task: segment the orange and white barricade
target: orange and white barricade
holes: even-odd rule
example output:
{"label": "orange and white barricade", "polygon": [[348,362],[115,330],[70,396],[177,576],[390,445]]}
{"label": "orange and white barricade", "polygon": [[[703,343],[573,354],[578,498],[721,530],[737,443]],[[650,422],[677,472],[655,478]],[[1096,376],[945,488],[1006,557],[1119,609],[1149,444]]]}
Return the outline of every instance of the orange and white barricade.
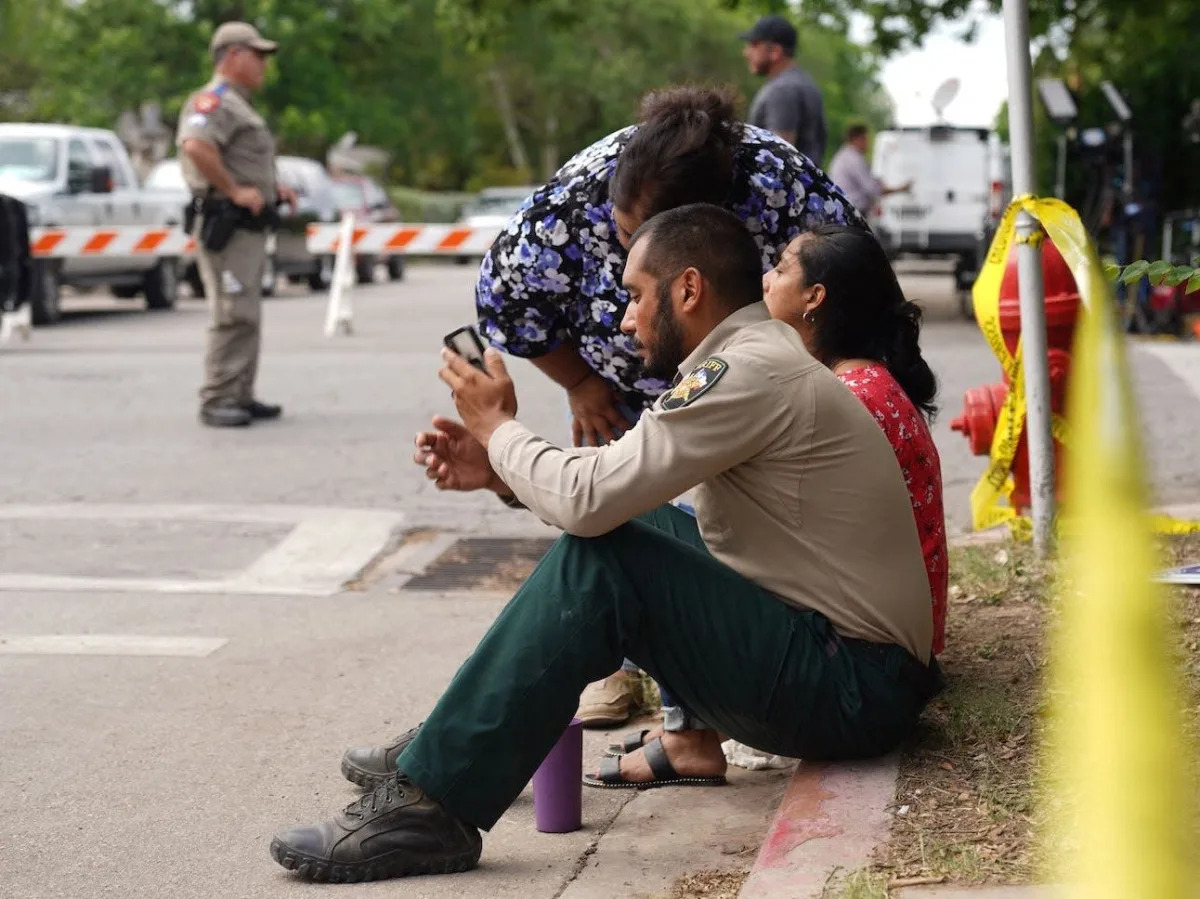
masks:
{"label": "orange and white barricade", "polygon": [[118,226],[106,227],[71,226],[67,227],[35,227],[30,229],[30,248],[33,258],[59,258],[101,256],[148,256],[185,257],[194,253],[196,242],[178,227]]}
{"label": "orange and white barricade", "polygon": [[[106,227],[94,226],[34,227],[29,230],[30,251],[33,259],[58,259],[103,256],[119,257],[140,256],[152,256],[185,258],[194,254],[196,242],[179,227],[152,227],[139,225]],[[17,332],[28,341],[31,328],[31,305],[26,301],[14,312],[0,313],[0,343],[5,343]]]}
{"label": "orange and white barricade", "polygon": [[[381,255],[397,254],[424,255],[483,256],[501,229],[496,227],[484,228],[445,224],[355,224],[352,230],[352,250],[357,253]],[[339,248],[342,224],[314,224],[308,227],[308,250],[315,254],[335,254]]]}
{"label": "orange and white barricade", "polygon": [[335,255],[335,262],[324,327],[325,337],[353,333],[353,311],[351,295],[355,282],[353,254],[368,254],[382,256],[398,254],[420,255],[483,256],[501,229],[441,224],[376,224],[358,225],[352,213],[346,213],[338,224],[312,224],[307,228],[307,249],[314,255]]}

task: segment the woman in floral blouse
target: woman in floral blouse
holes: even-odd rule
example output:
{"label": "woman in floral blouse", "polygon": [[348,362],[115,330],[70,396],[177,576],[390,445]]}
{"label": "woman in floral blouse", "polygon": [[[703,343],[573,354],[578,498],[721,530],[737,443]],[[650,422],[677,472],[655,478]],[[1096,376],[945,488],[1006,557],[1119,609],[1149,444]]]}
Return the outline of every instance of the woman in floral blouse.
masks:
{"label": "woman in floral blouse", "polygon": [[483,262],[475,295],[481,333],[492,345],[510,354],[527,358],[568,392],[576,445],[597,445],[614,437],[664,390],[665,383],[645,376],[632,340],[618,329],[628,297],[620,285],[627,240],[643,221],[659,212],[697,201],[725,206],[743,219],[761,248],[764,271],[769,270],[792,238],[825,222],[864,224],[839,189],[807,158],[772,133],[734,121],[732,103],[723,92],[685,87],[652,92],[643,100],[641,122],[603,138],[568,161],[550,181],[535,192],[497,238]]}
{"label": "woman in floral blouse", "polygon": [[[629,239],[643,221],[662,211],[697,202],[715,203],[732,211],[744,221],[760,247],[764,271],[769,270],[792,239],[810,228],[827,222],[865,224],[841,191],[811,161],[773,133],[735,121],[732,99],[722,91],[678,86],[651,93],[643,101],[639,123],[603,138],[569,160],[547,184],[535,191],[495,240],[482,265],[475,295],[480,333],[492,345],[514,356],[525,357],[567,392],[575,445],[599,445],[619,436],[668,385],[645,374],[632,337],[620,333],[620,323],[628,298],[620,283]],[[632,676],[637,668],[628,662],[622,671],[586,689],[578,713],[588,727],[623,724],[636,704]]]}

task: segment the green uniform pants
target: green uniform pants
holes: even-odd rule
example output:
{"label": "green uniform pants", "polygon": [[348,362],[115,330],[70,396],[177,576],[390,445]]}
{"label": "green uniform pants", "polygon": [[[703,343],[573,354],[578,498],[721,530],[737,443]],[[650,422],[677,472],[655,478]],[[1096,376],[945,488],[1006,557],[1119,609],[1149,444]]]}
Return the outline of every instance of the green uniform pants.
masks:
{"label": "green uniform pants", "polygon": [[512,599],[460,670],[397,765],[413,782],[457,817],[488,830],[517,797],[573,716],[583,687],[613,672],[627,655],[673,692],[683,705],[720,731],[755,748],[787,756],[820,759],[872,757],[893,749],[910,731],[926,701],[936,691],[937,675],[901,648],[841,638],[823,615],[790,606],[712,557],[705,549],[694,518],[667,505],[595,539],[561,536]]}
{"label": "green uniform pants", "polygon": [[[205,360],[205,379],[200,394],[202,406],[221,402],[245,404],[253,399],[260,347],[260,329],[263,274],[266,256],[266,236],[264,232],[237,229],[221,252],[212,252],[199,246],[196,253],[197,265],[210,311]],[[198,222],[194,232],[199,235],[202,222]]]}

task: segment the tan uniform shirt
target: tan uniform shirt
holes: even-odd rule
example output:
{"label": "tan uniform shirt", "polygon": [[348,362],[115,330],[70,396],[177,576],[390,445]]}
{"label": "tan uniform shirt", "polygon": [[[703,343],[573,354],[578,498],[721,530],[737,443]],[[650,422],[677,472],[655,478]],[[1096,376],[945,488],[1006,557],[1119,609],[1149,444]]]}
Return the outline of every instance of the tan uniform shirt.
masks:
{"label": "tan uniform shirt", "polygon": [[792,327],[770,319],[763,303],[757,303],[728,316],[679,367],[684,379],[643,414],[638,424],[614,443],[598,448],[559,448],[512,420],[498,428],[489,442],[488,453],[496,472],[523,503],[545,521],[578,536],[598,536],[695,486],[697,520],[703,540],[714,557],[789,603],[825,614],[841,635],[902,646],[922,661],[929,661],[932,637],[931,595],[908,492],[893,451],[881,429],[855,396],[807,352]]}
{"label": "tan uniform shirt", "polygon": [[[185,140],[200,139],[214,145],[219,151],[224,165],[236,183],[252,185],[259,189],[268,205],[274,205],[276,198],[275,142],[264,121],[251,104],[248,93],[218,76],[203,89],[189,97],[180,114],[176,143],[180,148]],[[211,186],[185,154],[180,154],[183,176],[194,194],[203,194]]]}

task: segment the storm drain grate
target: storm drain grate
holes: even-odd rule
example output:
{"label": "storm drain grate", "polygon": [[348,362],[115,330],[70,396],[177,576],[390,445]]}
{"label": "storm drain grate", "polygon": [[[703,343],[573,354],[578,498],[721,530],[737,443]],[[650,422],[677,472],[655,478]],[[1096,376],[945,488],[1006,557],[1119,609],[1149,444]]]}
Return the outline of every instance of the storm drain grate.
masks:
{"label": "storm drain grate", "polygon": [[423,574],[414,577],[405,583],[403,589],[425,591],[485,591],[514,592],[528,576],[553,543],[552,539],[538,538],[517,539],[511,538],[464,538],[457,541],[430,564]]}

